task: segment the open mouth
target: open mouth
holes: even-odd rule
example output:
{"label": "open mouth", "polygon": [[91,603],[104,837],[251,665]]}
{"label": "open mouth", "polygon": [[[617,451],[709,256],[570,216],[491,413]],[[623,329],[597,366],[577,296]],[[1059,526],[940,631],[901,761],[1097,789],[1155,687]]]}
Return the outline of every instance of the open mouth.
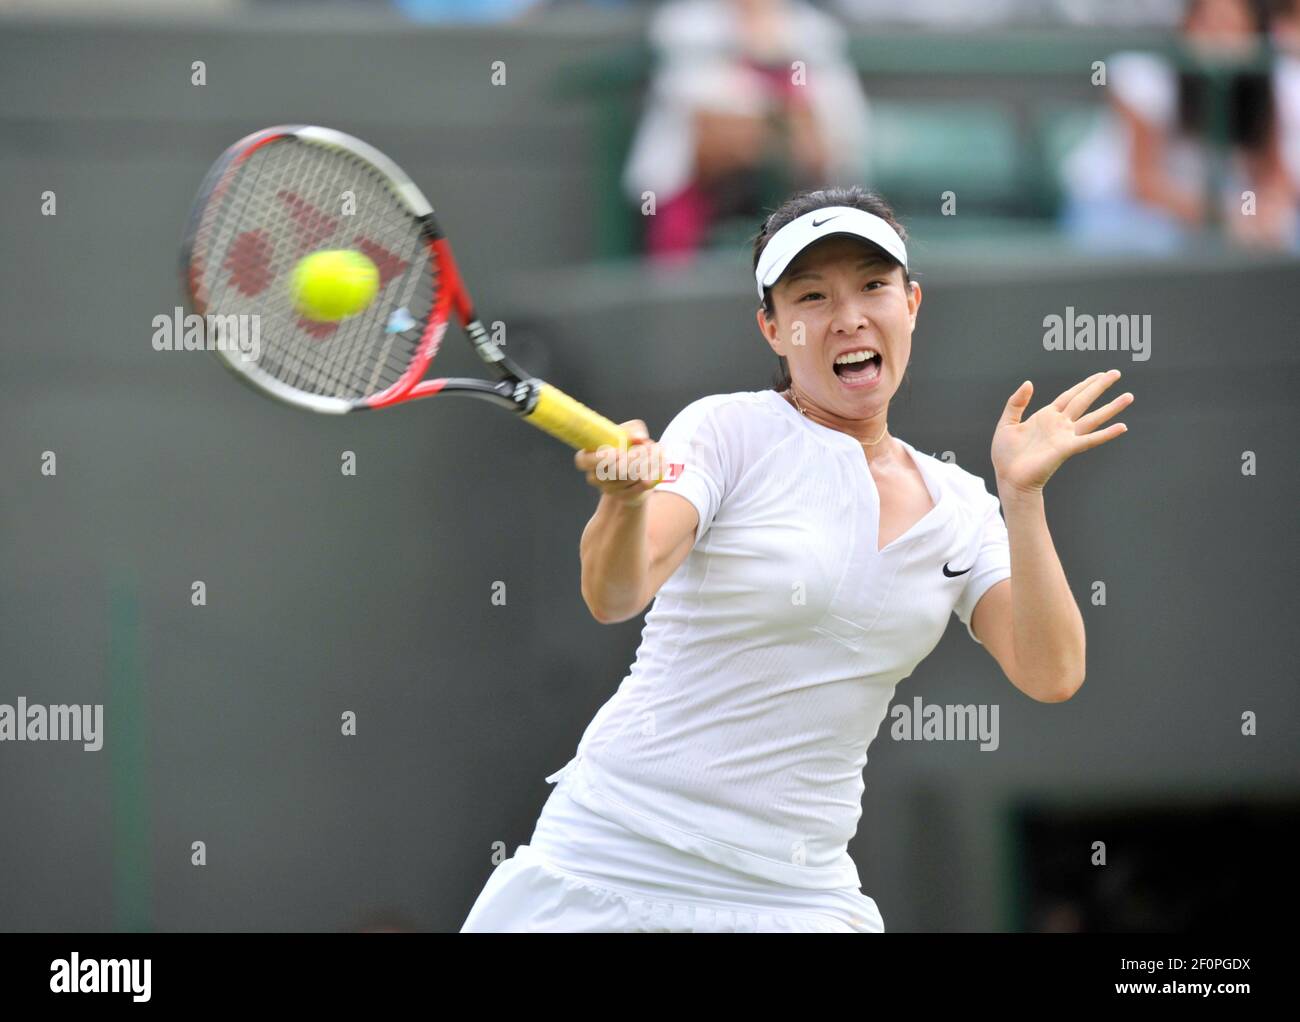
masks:
{"label": "open mouth", "polygon": [[882,356],[872,348],[846,353],[836,358],[833,367],[834,373],[846,382],[864,382],[877,378],[880,374],[882,363]]}

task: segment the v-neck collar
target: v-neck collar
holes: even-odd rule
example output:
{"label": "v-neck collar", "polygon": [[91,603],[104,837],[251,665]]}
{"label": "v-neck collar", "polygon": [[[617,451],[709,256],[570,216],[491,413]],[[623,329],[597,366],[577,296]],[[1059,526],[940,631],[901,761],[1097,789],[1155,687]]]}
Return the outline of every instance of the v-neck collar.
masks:
{"label": "v-neck collar", "polygon": [[909,542],[930,530],[941,509],[946,511],[947,505],[944,489],[932,475],[931,471],[917,451],[907,442],[896,436],[895,440],[903,446],[920,474],[932,500],[933,506],[907,530],[882,547],[878,547],[881,505],[879,491],[860,441],[845,433],[819,423],[802,414],[775,390],[767,390],[773,400],[782,406],[793,418],[825,443],[838,446],[857,455],[874,499],[875,520],[871,546],[876,555],[884,555],[895,547]]}

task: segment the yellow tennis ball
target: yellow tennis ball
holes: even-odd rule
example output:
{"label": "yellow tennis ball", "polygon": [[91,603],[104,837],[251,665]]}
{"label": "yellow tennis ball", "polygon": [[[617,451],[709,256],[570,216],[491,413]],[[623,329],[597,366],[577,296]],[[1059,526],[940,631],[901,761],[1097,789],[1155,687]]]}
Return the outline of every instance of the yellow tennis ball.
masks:
{"label": "yellow tennis ball", "polygon": [[363,253],[353,250],[330,250],[316,252],[300,260],[292,273],[291,288],[295,308],[305,318],[319,322],[335,322],[362,312],[374,299],[379,289],[379,271],[374,262]]}

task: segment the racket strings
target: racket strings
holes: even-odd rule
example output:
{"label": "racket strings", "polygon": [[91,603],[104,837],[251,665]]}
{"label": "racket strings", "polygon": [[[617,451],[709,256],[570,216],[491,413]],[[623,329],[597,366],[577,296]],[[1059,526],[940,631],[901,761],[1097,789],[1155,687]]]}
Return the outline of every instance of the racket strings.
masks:
{"label": "racket strings", "polygon": [[[435,302],[439,275],[416,218],[392,191],[389,179],[363,160],[344,151],[290,137],[265,144],[228,172],[205,207],[195,239],[196,291],[208,314],[258,316],[260,356],[252,372],[267,373],[283,384],[316,396],[357,400],[379,393],[397,381],[408,369]],[[335,323],[314,323],[294,309],[290,283],[294,268],[305,255],[327,249],[354,249],[367,255],[380,268],[380,292],[362,313]]]}
{"label": "racket strings", "polygon": [[[290,313],[298,329],[288,334],[284,354],[268,368],[289,385],[313,393],[355,398],[367,389],[357,367],[368,354],[366,344],[348,343],[350,337],[337,338],[344,343],[320,344],[340,328],[303,322]],[[327,160],[299,160],[299,174],[274,191],[262,187],[259,193],[272,207],[269,212],[290,220],[297,248],[307,250],[339,244],[334,239],[338,224],[305,196],[334,191],[340,206],[344,195],[325,175]],[[398,362],[390,362],[395,335],[389,335],[382,349],[388,357],[377,358],[368,385],[381,389],[401,375],[415,346],[410,339],[402,344]],[[348,325],[353,333],[369,338],[376,338],[376,304]],[[376,206],[365,189],[351,189],[359,208],[365,202],[372,211],[387,213],[392,200],[384,193]],[[398,231],[408,227],[405,210],[399,208]],[[408,230],[409,246],[413,249],[419,236]],[[387,235],[390,231],[370,231]]]}

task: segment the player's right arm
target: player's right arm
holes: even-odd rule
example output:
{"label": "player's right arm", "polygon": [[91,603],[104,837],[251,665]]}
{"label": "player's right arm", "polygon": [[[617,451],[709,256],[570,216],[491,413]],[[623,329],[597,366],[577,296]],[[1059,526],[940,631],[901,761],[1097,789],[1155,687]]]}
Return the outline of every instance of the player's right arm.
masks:
{"label": "player's right arm", "polygon": [[645,424],[638,419],[621,424],[632,440],[627,452],[613,461],[608,453],[577,451],[574,464],[602,494],[595,513],[584,530],[580,545],[582,596],[596,621],[607,624],[626,621],[642,611],[691,550],[700,516],[691,502],[675,493],[655,492],[644,467],[661,465],[660,447],[649,440]]}

